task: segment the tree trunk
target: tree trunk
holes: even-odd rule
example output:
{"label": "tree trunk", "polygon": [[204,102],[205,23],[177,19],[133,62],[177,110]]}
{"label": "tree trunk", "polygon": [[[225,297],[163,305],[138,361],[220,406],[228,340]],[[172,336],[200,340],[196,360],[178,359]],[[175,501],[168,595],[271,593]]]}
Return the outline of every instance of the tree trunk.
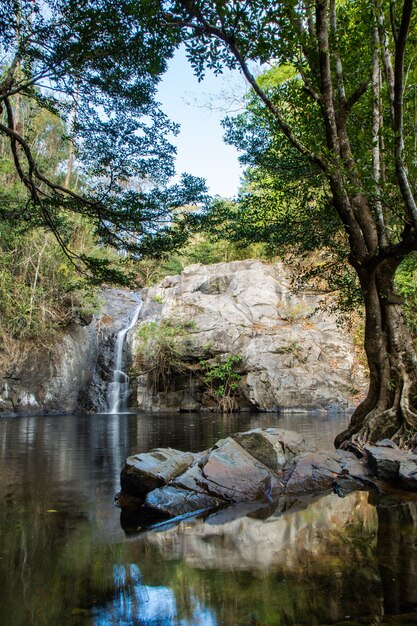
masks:
{"label": "tree trunk", "polygon": [[416,445],[417,421],[417,413],[414,408],[417,399],[415,395],[417,390],[417,358],[413,343],[404,318],[400,297],[394,291],[394,275],[401,259],[397,257],[383,260],[374,260],[363,266],[353,263],[358,275],[364,297],[366,321],[365,328],[365,348],[368,361],[370,381],[367,396],[354,412],[347,430],[338,435],[335,441],[336,447],[361,449],[366,442],[374,443],[384,438],[391,438],[403,447],[412,447]]}

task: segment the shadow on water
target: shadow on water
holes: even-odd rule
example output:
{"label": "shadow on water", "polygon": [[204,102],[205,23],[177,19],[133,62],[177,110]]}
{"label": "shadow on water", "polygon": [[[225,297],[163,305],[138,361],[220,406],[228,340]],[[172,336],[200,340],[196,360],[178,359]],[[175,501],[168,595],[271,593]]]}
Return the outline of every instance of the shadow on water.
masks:
{"label": "shadow on water", "polygon": [[417,498],[411,494],[407,500],[358,492],[341,499],[332,493],[319,498],[283,500],[267,508],[235,506],[204,519],[192,519],[127,538],[119,523],[120,513],[111,503],[118,488],[120,469],[126,455],[160,446],[200,450],[233,431],[272,425],[302,431],[309,440],[329,447],[335,434],[344,427],[345,417],[255,415],[227,416],[174,415],[159,416],[113,415],[22,418],[0,420],[0,623],[5,626],[41,625],[94,625],[185,626],[325,624],[417,624]]}

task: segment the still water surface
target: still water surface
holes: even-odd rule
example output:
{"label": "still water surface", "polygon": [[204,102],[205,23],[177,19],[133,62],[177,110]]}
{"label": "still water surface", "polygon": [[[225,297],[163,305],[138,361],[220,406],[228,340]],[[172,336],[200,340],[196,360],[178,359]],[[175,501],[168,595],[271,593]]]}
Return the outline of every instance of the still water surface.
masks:
{"label": "still water surface", "polygon": [[121,467],[127,455],[165,446],[195,451],[209,447],[218,439],[236,431],[259,426],[275,426],[301,431],[309,442],[330,448],[335,435],[346,425],[343,417],[326,418],[300,414],[280,417],[271,414],[231,416],[172,415],[152,416],[141,414],[19,418],[0,420],[0,622],[1,626],[46,625],[103,626],[108,624],[148,626],[263,626],[366,623],[417,624],[417,501],[410,496],[406,499],[384,498],[361,491],[341,499],[332,493],[311,502],[302,499],[278,503],[266,509],[233,507],[206,520],[198,519],[133,535],[122,530],[119,510],[113,506],[113,497],[118,488]]}

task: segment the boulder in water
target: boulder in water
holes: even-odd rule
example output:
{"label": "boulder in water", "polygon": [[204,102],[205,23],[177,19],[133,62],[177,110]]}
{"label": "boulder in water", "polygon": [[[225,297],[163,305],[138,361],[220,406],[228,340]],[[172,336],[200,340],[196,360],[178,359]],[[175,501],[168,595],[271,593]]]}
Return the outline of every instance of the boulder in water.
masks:
{"label": "boulder in water", "polygon": [[128,457],[121,473],[121,482],[122,492],[138,498],[145,498],[147,493],[151,491],[167,484],[177,476],[185,471],[193,462],[195,458],[192,453],[184,452],[169,448],[163,449],[155,449],[145,454],[139,454]]}
{"label": "boulder in water", "polygon": [[353,453],[345,451],[321,451],[307,445],[303,437],[297,433],[274,428],[259,429],[238,433],[217,442],[210,450],[198,454],[186,453],[170,449],[160,449],[128,458],[122,472],[122,492],[119,497],[119,506],[126,512],[137,506],[138,513],[150,523],[161,516],[170,518],[212,510],[232,504],[245,507],[257,503],[262,507],[272,505],[282,498],[322,494],[332,491],[343,498],[348,493],[375,484],[379,490],[383,485],[380,480],[395,481],[397,486],[415,490],[417,486],[417,456],[400,450],[385,443],[380,446],[365,446],[369,465],[365,464],[366,458],[358,460]]}

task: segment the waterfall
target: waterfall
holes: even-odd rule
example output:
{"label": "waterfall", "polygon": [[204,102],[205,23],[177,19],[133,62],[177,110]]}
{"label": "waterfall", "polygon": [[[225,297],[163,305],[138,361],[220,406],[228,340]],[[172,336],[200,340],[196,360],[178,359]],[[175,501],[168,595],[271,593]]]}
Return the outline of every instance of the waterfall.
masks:
{"label": "waterfall", "polygon": [[128,407],[127,405],[130,393],[129,384],[129,375],[123,370],[124,364],[123,354],[124,352],[124,346],[127,333],[134,327],[138,319],[142,303],[140,302],[126,328],[124,328],[115,335],[115,355],[114,362],[113,381],[108,386],[108,411],[111,415],[126,411]]}

